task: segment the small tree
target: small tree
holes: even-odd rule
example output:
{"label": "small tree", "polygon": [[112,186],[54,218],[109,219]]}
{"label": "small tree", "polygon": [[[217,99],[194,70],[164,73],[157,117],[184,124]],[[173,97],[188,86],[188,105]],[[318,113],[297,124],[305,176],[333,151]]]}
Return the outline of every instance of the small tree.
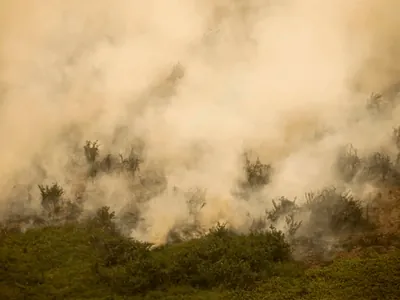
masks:
{"label": "small tree", "polygon": [[41,205],[44,210],[48,215],[49,217],[53,217],[60,214],[62,210],[63,206],[63,201],[62,197],[64,193],[64,191],[61,186],[56,183],[55,183],[50,186],[51,187],[48,186],[38,185],[41,195]]}

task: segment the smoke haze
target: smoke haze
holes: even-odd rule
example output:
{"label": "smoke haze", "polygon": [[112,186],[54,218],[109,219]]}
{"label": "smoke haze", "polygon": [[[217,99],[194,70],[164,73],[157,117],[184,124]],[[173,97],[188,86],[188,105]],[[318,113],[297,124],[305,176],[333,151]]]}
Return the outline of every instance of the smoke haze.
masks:
{"label": "smoke haze", "polygon": [[[270,205],[270,199],[277,196],[300,197],[306,192],[334,184],[338,181],[331,167],[340,148],[350,142],[363,153],[391,147],[389,131],[399,123],[400,111],[394,110],[388,120],[373,123],[365,109],[365,100],[371,92],[379,91],[398,81],[400,69],[400,20],[397,15],[400,3],[394,0],[334,1],[301,0],[269,1],[131,0],[62,1],[58,0],[0,0],[0,132],[2,139],[0,150],[0,166],[1,208],[4,212],[18,185],[35,185],[43,181],[60,183],[71,194],[81,175],[79,168],[70,169],[72,152],[87,140],[100,140],[102,151],[124,152],[129,144],[138,139],[144,142],[146,160],[164,171],[168,187],[167,191],[147,201],[143,209],[143,230],[139,229],[131,235],[154,242],[163,242],[168,231],[188,216],[184,197],[172,193],[173,186],[185,190],[199,187],[207,190],[207,204],[202,211],[201,222],[207,226],[224,219],[237,227],[246,226],[249,214],[255,216]],[[266,196],[245,202],[232,197],[232,188],[242,176],[242,152],[250,148],[264,163],[272,163],[275,169],[272,181],[263,192]],[[115,175],[104,175],[87,187],[88,198],[85,204],[88,211],[107,204],[117,211],[133,200],[129,179]]]}

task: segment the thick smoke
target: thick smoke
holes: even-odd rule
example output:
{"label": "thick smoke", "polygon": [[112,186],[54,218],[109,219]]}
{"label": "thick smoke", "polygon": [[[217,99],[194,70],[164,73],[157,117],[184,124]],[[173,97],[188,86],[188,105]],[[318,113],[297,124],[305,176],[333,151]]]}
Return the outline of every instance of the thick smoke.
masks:
{"label": "thick smoke", "polygon": [[[300,197],[306,192],[334,184],[338,181],[331,167],[341,146],[350,143],[365,153],[391,147],[389,132],[400,120],[398,110],[393,111],[390,119],[377,123],[372,122],[365,110],[365,100],[371,92],[382,90],[397,81],[400,69],[400,21],[397,15],[400,3],[394,0],[337,1],[297,0],[275,1],[247,0],[206,0],[164,1],[110,0],[82,1],[38,0],[34,1],[0,0],[0,131],[2,138],[0,157],[1,209],[5,211],[18,186],[57,181],[71,194],[82,176],[71,164],[73,149],[84,144],[86,139],[101,141],[101,151],[128,151],[125,146],[138,139],[144,142],[146,160],[163,169],[167,179],[167,190],[145,203],[143,210],[143,229],[138,229],[132,235],[155,242],[162,242],[171,228],[189,217],[184,197],[174,194],[174,186],[186,191],[195,188],[206,189],[207,195],[200,222],[205,225],[211,225],[218,221],[228,221],[236,227],[246,226],[249,215],[256,216],[270,205],[270,199],[277,196]],[[232,189],[242,176],[242,153],[249,149],[260,155],[261,161],[275,165],[272,181],[262,192],[266,196],[244,202],[233,197]],[[87,188],[88,198],[85,204],[88,211],[107,204],[117,211],[132,201],[131,184],[124,176],[102,176]]]}

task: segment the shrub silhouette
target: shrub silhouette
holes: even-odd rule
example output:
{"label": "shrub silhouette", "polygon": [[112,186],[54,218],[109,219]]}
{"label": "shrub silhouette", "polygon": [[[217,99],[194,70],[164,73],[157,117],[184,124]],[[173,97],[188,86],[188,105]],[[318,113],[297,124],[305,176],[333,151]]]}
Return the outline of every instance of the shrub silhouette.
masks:
{"label": "shrub silhouette", "polygon": [[365,158],[363,162],[362,179],[369,181],[375,181],[382,182],[386,181],[392,177],[393,177],[395,172],[393,163],[388,155],[383,153],[376,152]]}
{"label": "shrub silhouette", "polygon": [[282,197],[278,199],[278,203],[276,200],[272,200],[273,205],[273,209],[272,210],[267,212],[267,217],[270,221],[274,222],[278,221],[279,218],[284,217],[289,214],[293,212],[298,208],[294,201],[292,201],[284,197]]}
{"label": "shrub silhouette", "polygon": [[338,234],[345,232],[352,231],[364,228],[367,222],[366,218],[363,214],[363,209],[360,202],[352,197],[349,193],[340,193],[334,188],[328,188],[330,189],[325,189],[318,193],[310,193],[306,194],[307,202],[305,207],[311,211],[309,226],[310,228],[314,228],[318,230],[328,230],[327,233]]}
{"label": "shrub silhouette", "polygon": [[269,165],[261,163],[260,159],[258,157],[255,162],[251,162],[247,156],[245,158],[246,186],[254,190],[256,190],[266,185],[270,182],[270,178],[272,169],[273,168]]}
{"label": "shrub silhouette", "polygon": [[91,164],[95,163],[99,155],[99,145],[98,141],[93,141],[95,142],[90,141],[86,141],[86,143],[84,147],[84,152],[86,159],[89,164]]}
{"label": "shrub silhouette", "polygon": [[342,179],[346,182],[351,182],[355,177],[360,170],[361,166],[362,166],[362,162],[357,153],[357,151],[352,145],[348,145],[342,149],[339,153],[335,166],[338,173]]}
{"label": "shrub silhouette", "polygon": [[241,180],[238,185],[238,189],[236,192],[236,196],[243,199],[249,199],[250,195],[261,190],[265,186],[270,182],[272,174],[272,169],[271,165],[262,163],[258,157],[254,163],[249,158],[248,154],[244,154],[244,164],[243,168],[244,174],[244,180]]}
{"label": "shrub silhouette", "polygon": [[61,186],[60,186],[56,183],[52,184],[54,185],[48,186],[38,185],[41,195],[41,203],[42,207],[49,217],[53,217],[61,213],[62,210],[64,205],[62,197],[64,193],[64,191]]}
{"label": "shrub silhouette", "polygon": [[142,159],[140,157],[135,151],[132,147],[132,149],[127,157],[125,157],[121,154],[119,155],[121,168],[124,170],[128,171],[130,174],[135,175],[140,169],[140,164],[142,163]]}
{"label": "shrub silhouette", "polygon": [[[62,222],[66,221],[69,222],[73,221],[77,221],[82,212],[82,208],[79,202],[66,199],[63,198],[64,192],[63,188],[59,184],[55,183],[50,186],[46,185],[37,185],[40,191],[41,197],[41,205],[46,217],[53,221],[58,221]],[[35,216],[30,216],[31,219],[35,219]]]}
{"label": "shrub silhouette", "polygon": [[[296,221],[296,215],[300,209],[296,204],[294,200],[292,201],[284,197],[282,197],[277,200],[272,200],[273,205],[273,209],[269,211],[265,211],[267,216],[266,219],[270,222],[272,226],[276,226],[278,221],[282,219],[285,221],[286,227],[285,233],[286,233],[288,239],[292,240],[295,236],[298,230],[302,224],[302,221]],[[264,223],[264,229],[266,224]]]}

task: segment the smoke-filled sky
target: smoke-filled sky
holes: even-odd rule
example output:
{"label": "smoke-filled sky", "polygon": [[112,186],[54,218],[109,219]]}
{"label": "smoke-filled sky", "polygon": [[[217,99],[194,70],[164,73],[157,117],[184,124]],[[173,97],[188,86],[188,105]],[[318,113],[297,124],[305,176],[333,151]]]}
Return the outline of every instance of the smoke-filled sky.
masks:
{"label": "smoke-filled sky", "polygon": [[[169,187],[178,186],[184,190],[196,187],[207,188],[207,204],[204,210],[204,223],[224,219],[240,226],[248,213],[257,214],[265,203],[241,202],[231,197],[232,186],[242,174],[241,155],[245,149],[252,149],[266,163],[272,163],[276,169],[271,183],[265,191],[269,198],[282,195],[290,197],[302,196],[305,192],[336,183],[336,178],[330,167],[340,147],[350,142],[363,153],[390,146],[388,134],[393,126],[398,125],[400,113],[394,110],[391,118],[377,123],[368,118],[364,109],[367,96],[398,81],[400,69],[400,21],[398,17],[400,2],[395,0],[321,0],[143,0],[0,0],[0,183],[3,207],[17,184],[37,183],[38,178],[67,184],[69,180],[66,175],[71,147],[83,144],[85,140],[100,140],[103,150],[123,151],[128,143],[135,138],[141,138],[146,146],[146,159],[164,167]],[[160,239],[166,229],[187,214],[182,204],[184,199],[165,193],[147,203],[145,217],[151,229],[144,238],[154,241]],[[126,180],[110,176],[98,179],[87,207],[106,204],[119,209],[130,197]],[[168,78],[174,69],[180,76],[173,80]]]}

